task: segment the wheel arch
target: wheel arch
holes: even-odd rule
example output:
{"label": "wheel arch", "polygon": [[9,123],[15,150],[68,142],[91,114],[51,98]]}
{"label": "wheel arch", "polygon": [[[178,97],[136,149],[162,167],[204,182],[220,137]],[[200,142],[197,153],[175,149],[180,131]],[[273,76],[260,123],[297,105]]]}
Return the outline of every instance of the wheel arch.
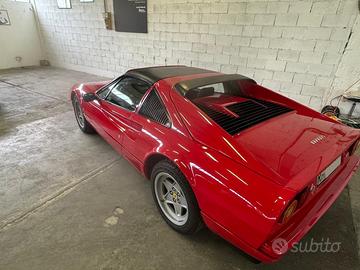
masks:
{"label": "wheel arch", "polygon": [[78,98],[80,97],[79,92],[78,85],[73,85],[75,86],[72,86],[70,93],[68,97],[71,102],[72,100],[72,99],[74,96],[75,94]]}
{"label": "wheel arch", "polygon": [[146,178],[149,179],[151,178],[151,174],[152,170],[157,163],[163,160],[166,160],[170,162],[176,166],[183,174],[189,183],[193,190],[193,185],[194,183],[192,170],[182,162],[180,162],[178,158],[173,158],[169,157],[172,155],[168,155],[163,153],[153,153],[148,155],[148,156],[145,160],[143,167],[143,172]]}
{"label": "wheel arch", "polygon": [[170,162],[174,163],[172,160],[165,155],[160,153],[152,153],[154,154],[150,154],[146,159],[144,163],[143,170],[144,174],[147,179],[150,179],[151,177],[151,173],[155,165],[159,162],[163,160],[167,160]]}

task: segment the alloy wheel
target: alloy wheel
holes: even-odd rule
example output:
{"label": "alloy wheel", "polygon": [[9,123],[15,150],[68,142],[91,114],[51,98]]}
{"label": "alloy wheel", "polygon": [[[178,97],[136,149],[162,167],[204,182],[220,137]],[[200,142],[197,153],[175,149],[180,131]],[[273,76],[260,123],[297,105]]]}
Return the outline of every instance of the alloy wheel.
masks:
{"label": "alloy wheel", "polygon": [[85,126],[85,120],[84,115],[81,108],[79,103],[77,99],[75,97],[73,101],[73,102],[75,113],[76,118],[79,124],[82,128]]}
{"label": "alloy wheel", "polygon": [[156,175],[154,182],[155,192],[157,201],[162,211],[169,220],[173,223],[179,226],[183,225],[187,222],[188,218],[188,204],[186,198],[182,189],[176,179],[169,174],[165,172],[161,172]]}

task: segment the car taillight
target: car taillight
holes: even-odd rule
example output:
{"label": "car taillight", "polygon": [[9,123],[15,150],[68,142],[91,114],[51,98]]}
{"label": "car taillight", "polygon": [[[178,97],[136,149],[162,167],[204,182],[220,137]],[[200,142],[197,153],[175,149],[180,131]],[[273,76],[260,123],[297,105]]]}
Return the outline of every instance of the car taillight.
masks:
{"label": "car taillight", "polygon": [[285,210],[282,216],[281,224],[282,223],[286,223],[291,217],[295,212],[297,208],[298,204],[298,199],[297,201],[296,199],[292,201]]}
{"label": "car taillight", "polygon": [[350,147],[349,151],[349,154],[352,155],[354,154],[359,146],[359,144],[360,140],[358,140]]}
{"label": "car taillight", "polygon": [[296,211],[304,205],[307,199],[310,192],[310,189],[307,187],[295,197],[293,201],[289,204],[283,213],[280,220],[278,221],[281,223],[286,223],[293,215]]}

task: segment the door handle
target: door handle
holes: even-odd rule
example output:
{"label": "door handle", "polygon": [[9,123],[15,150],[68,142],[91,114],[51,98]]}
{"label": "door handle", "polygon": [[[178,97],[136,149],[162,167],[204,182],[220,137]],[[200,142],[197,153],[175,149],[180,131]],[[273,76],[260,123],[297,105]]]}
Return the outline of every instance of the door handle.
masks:
{"label": "door handle", "polygon": [[130,120],[128,124],[129,124],[130,127],[137,131],[141,131],[142,129],[142,125],[139,124],[135,122],[133,122]]}
{"label": "door handle", "polygon": [[112,112],[118,119],[119,120],[129,127],[134,129],[138,131],[141,131],[143,126],[131,120],[125,116],[113,110]]}
{"label": "door handle", "polygon": [[142,129],[142,125],[139,124],[133,121],[129,120],[127,120],[127,123],[128,127],[125,132],[124,134],[128,136],[127,137],[133,141],[135,141],[139,133]]}

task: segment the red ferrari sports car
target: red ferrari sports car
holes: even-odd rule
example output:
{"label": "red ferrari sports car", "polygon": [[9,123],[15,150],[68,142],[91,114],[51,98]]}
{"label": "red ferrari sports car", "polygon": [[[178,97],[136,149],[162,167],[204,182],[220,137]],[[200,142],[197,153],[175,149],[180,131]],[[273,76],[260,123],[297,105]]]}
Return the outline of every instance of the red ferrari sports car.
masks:
{"label": "red ferrari sports car", "polygon": [[154,200],[164,220],[176,231],[187,234],[196,232],[202,223],[219,235],[258,260],[265,262],[277,261],[287,249],[277,248],[279,238],[290,247],[304,236],[333,203],[342,191],[359,165],[359,159],[354,153],[359,143],[360,131],[346,126],[290,99],[259,85],[252,79],[236,74],[228,75],[203,69],[183,66],[167,66],[133,69],[111,82],[95,82],[76,85],[72,88],[71,98],[79,128],[86,133],[97,132],[144,175],[151,180]]}

